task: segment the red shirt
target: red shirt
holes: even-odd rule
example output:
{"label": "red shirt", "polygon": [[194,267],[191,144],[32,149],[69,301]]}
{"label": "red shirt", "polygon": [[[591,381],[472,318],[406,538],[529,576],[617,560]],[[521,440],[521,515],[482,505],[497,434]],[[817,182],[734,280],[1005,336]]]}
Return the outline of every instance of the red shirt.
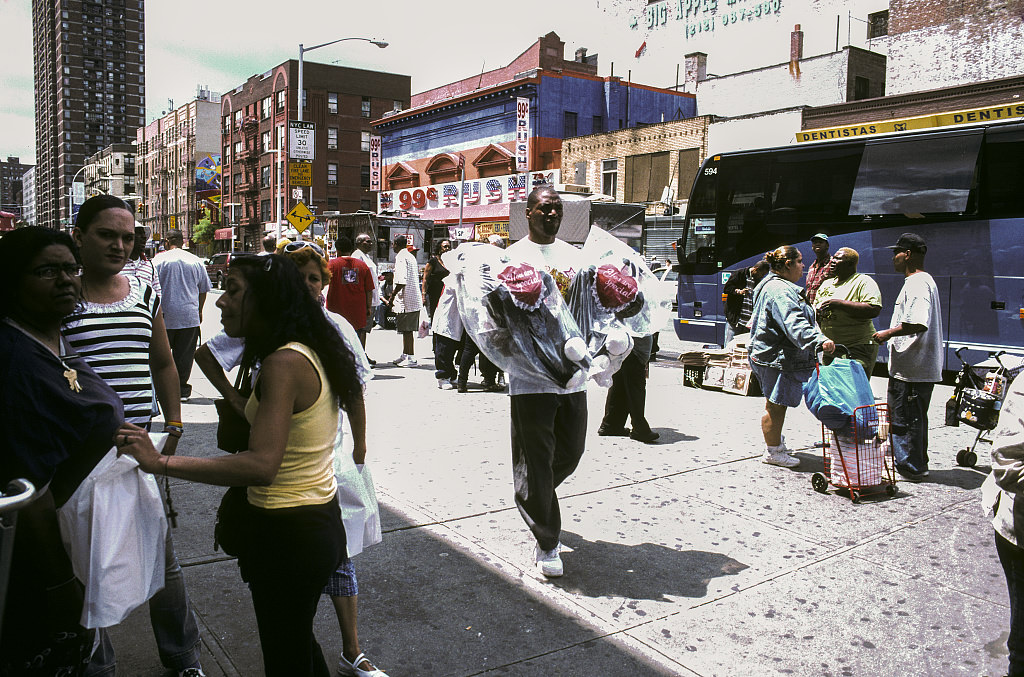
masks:
{"label": "red shirt", "polygon": [[831,269],[831,260],[827,258],[822,265],[816,259],[809,267],[807,271],[805,287],[806,291],[806,295],[808,303],[813,303],[818,289],[824,280],[830,275]]}
{"label": "red shirt", "polygon": [[348,256],[340,256],[329,261],[328,266],[331,276],[326,299],[326,309],[344,316],[357,331],[365,328],[368,319],[367,294],[371,295],[374,287],[372,276],[369,267],[358,259]]}

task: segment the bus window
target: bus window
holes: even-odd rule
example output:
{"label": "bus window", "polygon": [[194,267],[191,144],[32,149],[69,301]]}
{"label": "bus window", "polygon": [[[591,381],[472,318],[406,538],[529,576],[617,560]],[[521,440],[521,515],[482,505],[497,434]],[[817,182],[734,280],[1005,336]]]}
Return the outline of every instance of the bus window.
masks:
{"label": "bus window", "polygon": [[806,233],[798,233],[791,241],[799,241],[807,239],[821,228],[820,223],[830,225],[847,220],[851,198],[863,150],[863,144],[825,148],[806,149],[791,153],[781,153],[776,156],[772,166],[771,181],[774,198],[767,222],[769,230],[774,230],[773,225],[804,224],[814,224]]}
{"label": "bus window", "polygon": [[975,182],[975,169],[982,137],[982,129],[919,138],[889,139],[866,143],[849,210],[850,215],[901,215],[914,217],[926,214],[960,214],[966,212],[972,188]]}
{"label": "bus window", "polygon": [[[704,268],[715,263],[714,257],[715,245],[715,217],[696,217],[690,219],[686,228],[684,248],[681,263],[686,264],[700,266],[700,273],[707,272]],[[698,270],[691,268],[688,272]]]}
{"label": "bus window", "polygon": [[1024,127],[1004,130],[990,130],[987,134],[983,161],[986,185],[986,215],[992,217],[1018,217],[1024,213]]}
{"label": "bus window", "polygon": [[755,253],[767,251],[767,244],[772,239],[765,229],[765,220],[772,203],[772,196],[769,191],[770,156],[739,156],[724,159],[720,163],[718,182],[719,214],[716,257],[720,265],[726,267]]}

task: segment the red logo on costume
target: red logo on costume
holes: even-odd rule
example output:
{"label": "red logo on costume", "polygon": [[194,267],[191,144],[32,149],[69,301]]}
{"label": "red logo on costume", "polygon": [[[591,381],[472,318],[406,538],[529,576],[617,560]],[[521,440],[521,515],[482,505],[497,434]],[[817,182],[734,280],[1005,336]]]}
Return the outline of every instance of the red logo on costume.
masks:
{"label": "red logo on costume", "polygon": [[597,294],[600,302],[605,308],[617,309],[631,302],[636,298],[638,290],[638,284],[636,280],[625,272],[609,264],[599,266],[597,273]]}
{"label": "red logo on costume", "polygon": [[533,307],[538,303],[543,286],[539,270],[526,263],[522,263],[517,266],[509,266],[496,276],[505,285],[515,300],[527,307]]}

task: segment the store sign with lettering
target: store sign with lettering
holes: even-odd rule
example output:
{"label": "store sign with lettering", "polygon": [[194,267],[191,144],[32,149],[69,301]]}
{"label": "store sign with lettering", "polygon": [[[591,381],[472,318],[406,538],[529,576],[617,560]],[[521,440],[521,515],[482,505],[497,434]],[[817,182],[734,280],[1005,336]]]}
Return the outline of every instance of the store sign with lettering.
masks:
{"label": "store sign with lettering", "polygon": [[387,211],[398,209],[409,212],[436,209],[506,203],[517,200],[524,201],[532,190],[539,185],[560,183],[560,169],[526,173],[437,184],[422,187],[380,192],[378,198],[378,211]]}
{"label": "store sign with lettering", "polygon": [[766,17],[779,15],[782,5],[782,0],[664,0],[646,5],[642,15],[633,16],[630,20],[630,27],[636,30],[642,27],[649,32],[682,22],[684,34],[688,38],[730,27],[740,23],[753,22]]}

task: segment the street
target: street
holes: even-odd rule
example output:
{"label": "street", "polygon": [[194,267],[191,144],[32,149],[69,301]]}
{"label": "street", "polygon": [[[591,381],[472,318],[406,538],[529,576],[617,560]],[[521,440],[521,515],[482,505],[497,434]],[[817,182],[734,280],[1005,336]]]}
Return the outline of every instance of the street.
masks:
{"label": "street", "polygon": [[[973,441],[973,429],[944,427],[942,412],[951,388],[937,385],[930,411],[931,477],[923,484],[899,483],[896,497],[873,496],[854,506],[847,497],[812,491],[810,474],[823,469],[819,423],[803,408],[790,411],[785,428],[788,446],[800,450],[801,465],[793,471],[760,463],[762,399],[681,387],[680,344],[668,330],[661,335],[662,358],[651,364],[646,414],[661,443],[649,446],[626,438],[597,436],[606,390],[590,387],[588,445],[579,469],[561,488],[565,577],[541,580],[532,567],[533,540],[513,504],[507,395],[471,389],[465,394],[436,388],[429,338],[416,340],[417,369],[389,366],[402,350],[398,334],[376,330],[367,339],[368,354],[379,362],[366,393],[369,465],[375,477],[385,539],[354,559],[360,585],[360,643],[367,656],[391,677],[502,675],[1003,675],[1009,612],[1005,584],[978,490],[986,475],[990,445],[980,444],[978,469],[956,467],[955,451]],[[203,667],[208,675],[261,675],[262,667],[252,603],[233,560],[213,549],[213,518],[224,489],[181,481],[170,482],[179,524],[173,536],[204,636]],[[112,632],[119,659],[118,675],[163,675],[144,608]],[[215,392],[196,367],[193,398],[182,407],[186,430],[178,454],[215,456]],[[316,632],[332,667],[342,646],[334,610],[325,599],[317,616]],[[208,339],[219,327],[215,291],[207,299],[202,335]],[[872,378],[873,392],[884,399],[885,379]]]}

